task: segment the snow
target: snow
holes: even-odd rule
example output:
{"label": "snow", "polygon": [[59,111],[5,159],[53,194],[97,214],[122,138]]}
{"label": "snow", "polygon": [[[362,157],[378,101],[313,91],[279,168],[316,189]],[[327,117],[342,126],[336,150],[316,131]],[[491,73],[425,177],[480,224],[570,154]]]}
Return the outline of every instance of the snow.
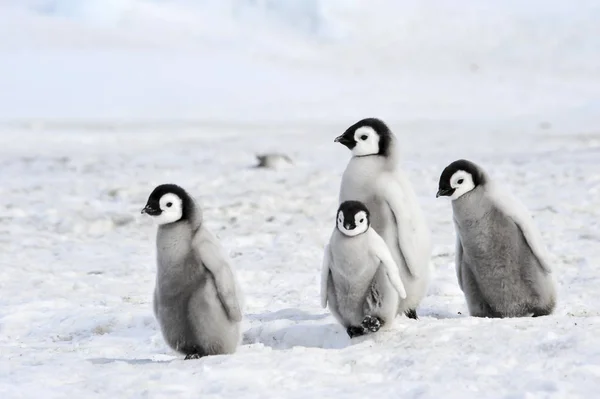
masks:
{"label": "snow", "polygon": [[[598,265],[600,258],[600,51],[599,7],[593,2],[493,2],[394,1],[131,1],[0,0],[0,369],[0,398],[74,397],[291,398],[562,398],[593,397],[600,386],[600,299]],[[323,249],[334,225],[340,177],[351,154],[332,140],[365,115],[385,118],[399,138],[403,168],[413,183],[433,234],[435,279],[415,321],[399,316],[392,330],[352,341],[318,301]],[[559,301],[555,314],[550,317],[496,320],[470,318],[454,272],[454,235],[449,201],[435,198],[439,175],[446,165],[457,158],[471,158],[527,205],[539,227],[557,277]],[[235,355],[185,361],[166,346],[152,313],[155,225],[139,212],[154,186],[168,182],[180,184],[201,201],[207,225],[224,242],[245,294],[244,342]],[[255,153],[288,153],[294,164],[284,169],[255,168]]]}
{"label": "snow", "polygon": [[355,0],[204,0],[2,0],[0,8],[0,120],[71,119],[149,120],[156,119],[239,121],[247,122],[334,121],[369,114],[404,120],[432,119],[491,120],[552,115],[559,121],[575,119],[587,128],[598,121],[600,82],[600,8],[595,0],[581,0],[574,4],[558,1],[533,0],[523,4],[515,0],[502,2],[466,0],[459,6],[444,0],[363,1]]}
{"label": "snow", "polygon": [[[598,282],[600,199],[599,135],[530,133],[498,135],[490,130],[462,134],[463,143],[441,130],[398,124],[392,125],[404,143],[405,169],[414,182],[434,234],[435,279],[417,322],[399,317],[393,331],[351,343],[333,317],[319,306],[319,274],[323,250],[335,220],[337,186],[349,153],[331,140],[345,127],[340,125],[275,130],[199,127],[197,131],[89,132],[38,132],[8,131],[1,134],[3,223],[0,228],[2,309],[0,343],[2,349],[0,387],[3,397],[36,397],[41,391],[48,397],[165,397],[174,394],[184,397],[440,397],[525,397],[525,391],[548,398],[590,394],[600,384],[600,351],[596,342],[600,329]],[[439,174],[448,161],[461,154],[486,166],[489,172],[503,181],[529,206],[552,254],[551,259],[558,277],[560,302],[555,315],[543,318],[511,320],[481,320],[467,317],[465,302],[456,282],[453,263],[454,243],[450,203],[435,198]],[[177,181],[202,201],[208,226],[218,234],[232,258],[246,297],[245,343],[236,354],[185,362],[170,350],[163,341],[150,309],[154,275],[154,225],[138,213],[155,184]],[[295,167],[284,170],[255,169],[253,155],[267,144],[293,156]]]}

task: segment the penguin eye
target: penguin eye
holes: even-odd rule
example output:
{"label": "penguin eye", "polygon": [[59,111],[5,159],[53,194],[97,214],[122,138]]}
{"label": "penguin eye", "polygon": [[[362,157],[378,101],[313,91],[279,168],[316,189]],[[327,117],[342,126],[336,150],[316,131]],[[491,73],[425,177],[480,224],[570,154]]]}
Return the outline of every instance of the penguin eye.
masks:
{"label": "penguin eye", "polygon": [[170,208],[172,206],[172,202],[169,202],[165,205]]}
{"label": "penguin eye", "polygon": [[464,180],[464,178],[463,180],[462,178],[457,181],[458,184],[462,184]]}
{"label": "penguin eye", "polygon": [[367,139],[369,137],[367,135],[363,135],[359,138],[361,138],[362,141],[363,139],[363,141]]}
{"label": "penguin eye", "polygon": [[364,222],[364,218],[361,218],[359,222],[362,223]]}

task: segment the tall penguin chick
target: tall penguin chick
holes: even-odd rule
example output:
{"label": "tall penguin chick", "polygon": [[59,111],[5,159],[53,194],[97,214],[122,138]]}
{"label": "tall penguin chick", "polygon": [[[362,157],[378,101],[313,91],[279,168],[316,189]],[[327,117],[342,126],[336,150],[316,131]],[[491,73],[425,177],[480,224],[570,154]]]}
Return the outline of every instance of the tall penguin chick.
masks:
{"label": "tall penguin chick", "polygon": [[545,247],[527,209],[505,189],[498,187],[479,166],[467,160],[457,160],[446,167],[440,177],[437,197],[446,196],[452,200],[453,216],[457,238],[456,249],[456,269],[459,286],[465,295],[470,314],[479,317],[509,317],[540,316],[552,314],[556,303],[556,289]]}
{"label": "tall penguin chick", "polygon": [[325,248],[321,279],[321,304],[323,308],[328,307],[339,323],[345,327],[350,338],[376,331],[393,320],[397,313],[399,300],[406,298],[406,292],[397,267],[384,241],[370,226],[368,209],[363,203],[355,201],[346,201],[339,205],[336,224],[328,244]]}
{"label": "tall penguin chick", "polygon": [[152,191],[142,212],[151,216],[158,225],[156,242],[157,252],[157,275],[154,296],[154,312],[160,325],[163,337],[171,348],[186,355],[185,359],[194,359],[209,355],[227,354],[234,353],[241,339],[240,330],[240,322],[242,318],[240,292],[228,259],[216,237],[207,230],[203,223],[201,210],[190,195],[182,188],[173,184],[164,184],[157,187]]}
{"label": "tall penguin chick", "polygon": [[366,118],[351,126],[341,135],[334,140],[342,144],[352,151],[352,157],[342,177],[339,199],[340,203],[349,200],[362,201],[371,212],[371,226],[385,241],[399,269],[400,274],[406,288],[407,297],[401,300],[398,307],[398,313],[405,313],[409,318],[417,319],[416,309],[427,292],[431,278],[432,268],[430,260],[431,252],[431,237],[424,215],[418,203],[416,195],[409,180],[398,167],[398,153],[396,147],[396,138],[384,122],[375,118]]}

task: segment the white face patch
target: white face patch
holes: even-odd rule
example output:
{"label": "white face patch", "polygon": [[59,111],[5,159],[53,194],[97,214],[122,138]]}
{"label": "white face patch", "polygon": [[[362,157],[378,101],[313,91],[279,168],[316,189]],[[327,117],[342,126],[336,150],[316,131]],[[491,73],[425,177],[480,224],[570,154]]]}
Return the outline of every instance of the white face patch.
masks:
{"label": "white face patch", "polygon": [[153,219],[158,225],[162,225],[175,222],[181,219],[183,210],[182,209],[182,201],[180,197],[172,193],[167,193],[161,197],[159,201],[159,205],[161,210],[161,214],[153,217]]}
{"label": "white face patch", "polygon": [[466,171],[460,170],[451,175],[450,183],[451,187],[455,190],[450,197],[451,200],[455,200],[475,188],[472,175]]}
{"label": "white face patch", "polygon": [[354,216],[354,220],[355,226],[353,229],[347,229],[344,225],[344,217],[341,211],[338,214],[337,226],[340,231],[346,236],[353,237],[363,233],[367,231],[368,227],[368,219],[365,211],[361,211],[357,212]]}
{"label": "white face patch", "polygon": [[354,140],[356,141],[356,145],[352,150],[353,155],[358,156],[364,156],[371,155],[379,153],[379,144],[380,138],[373,128],[367,126],[363,126],[355,130],[354,135]]}

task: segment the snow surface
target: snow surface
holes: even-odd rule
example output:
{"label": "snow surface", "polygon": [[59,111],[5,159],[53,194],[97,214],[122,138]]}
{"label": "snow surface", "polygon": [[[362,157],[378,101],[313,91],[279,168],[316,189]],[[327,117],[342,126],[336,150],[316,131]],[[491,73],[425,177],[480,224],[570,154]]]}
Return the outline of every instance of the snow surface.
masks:
{"label": "snow surface", "polygon": [[[130,1],[0,0],[0,335],[0,398],[464,398],[594,398],[600,387],[600,273],[600,50],[600,8],[593,2],[486,2],[398,1]],[[323,249],[333,228],[340,179],[350,153],[332,139],[361,117],[374,115],[385,118],[400,139],[403,167],[414,185],[433,232],[435,279],[415,321],[398,317],[393,330],[351,341],[329,313],[319,307],[319,278]],[[454,272],[454,235],[449,201],[434,198],[440,172],[449,162],[464,157],[480,164],[527,205],[539,227],[557,274],[560,304],[550,317],[496,320],[470,318]],[[163,182],[178,182],[201,201],[209,228],[218,235],[230,254],[246,297],[244,343],[236,354],[186,361],[166,347],[152,313],[155,225],[139,213],[153,187]],[[295,164],[282,170],[255,168],[255,153],[286,152]]]}

